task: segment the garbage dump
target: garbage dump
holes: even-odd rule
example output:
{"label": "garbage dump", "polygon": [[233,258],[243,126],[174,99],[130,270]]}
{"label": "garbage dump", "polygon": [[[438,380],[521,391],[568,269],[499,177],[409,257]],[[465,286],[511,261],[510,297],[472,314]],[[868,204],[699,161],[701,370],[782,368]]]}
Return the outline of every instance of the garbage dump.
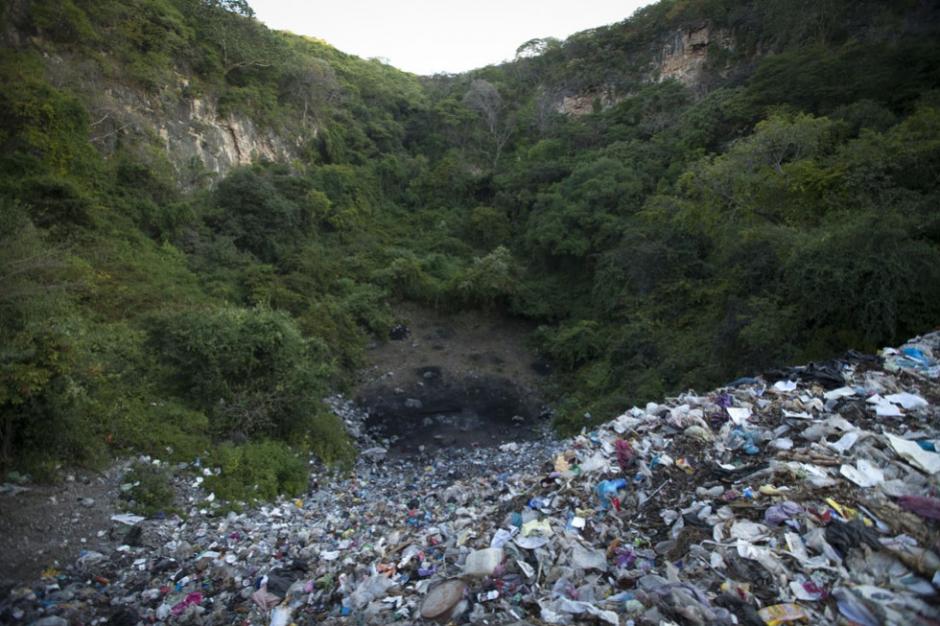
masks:
{"label": "garbage dump", "polygon": [[627,411],[603,425],[566,440],[543,439],[413,461],[389,461],[372,440],[350,475],[315,474],[308,495],[227,514],[195,481],[187,487],[187,515],[147,520],[130,515],[116,516],[114,525],[140,529],[136,541],[103,552],[90,549],[70,564],[35,582],[14,587],[0,605],[0,622],[16,624],[368,624],[767,624],[929,625],[940,622],[940,419],[940,333],[932,333],[874,357],[850,353],[843,359],[740,380],[705,394],[691,392]]}

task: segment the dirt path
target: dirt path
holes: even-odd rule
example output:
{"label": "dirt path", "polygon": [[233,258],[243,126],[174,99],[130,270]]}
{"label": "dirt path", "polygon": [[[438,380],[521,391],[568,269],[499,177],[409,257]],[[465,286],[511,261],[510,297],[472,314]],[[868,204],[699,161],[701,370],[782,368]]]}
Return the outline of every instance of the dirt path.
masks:
{"label": "dirt path", "polygon": [[112,526],[109,518],[114,512],[121,477],[126,469],[126,463],[119,463],[102,473],[79,471],[69,473],[61,483],[50,485],[27,484],[25,492],[7,487],[0,494],[0,592],[17,583],[37,579],[45,569],[72,562],[83,550],[108,552],[113,544],[107,530]]}

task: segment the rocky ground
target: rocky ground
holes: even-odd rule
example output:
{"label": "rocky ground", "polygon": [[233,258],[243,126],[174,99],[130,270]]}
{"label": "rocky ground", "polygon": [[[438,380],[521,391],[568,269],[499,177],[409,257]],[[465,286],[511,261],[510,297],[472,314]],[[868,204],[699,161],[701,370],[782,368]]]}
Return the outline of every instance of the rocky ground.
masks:
{"label": "rocky ground", "polygon": [[399,324],[389,341],[373,343],[367,354],[369,366],[361,372],[357,393],[366,390],[373,386],[402,387],[412,382],[412,371],[427,366],[435,366],[460,378],[483,375],[502,376],[533,392],[550,368],[531,348],[527,340],[534,326],[523,321],[472,311],[444,314],[403,302],[396,307],[395,314]]}
{"label": "rocky ground", "polygon": [[116,511],[114,506],[119,490],[120,480],[127,468],[127,463],[119,463],[103,473],[80,471],[65,474],[63,482],[55,484],[36,484],[13,480],[0,487],[0,555],[0,590],[5,582],[38,579],[43,570],[73,560],[85,546],[98,544],[105,537],[110,518]]}
{"label": "rocky ground", "polygon": [[[629,410],[594,430],[560,442],[548,437],[490,448],[459,449],[394,459],[363,428],[365,416],[340,398],[332,401],[366,451],[351,474],[335,475],[313,464],[309,493],[228,515],[192,476],[179,484],[184,515],[146,521],[123,517],[100,529],[115,543],[89,547],[78,559],[11,588],[0,606],[0,622],[49,626],[72,624],[370,624],[447,622],[481,624],[781,624],[789,622],[861,624],[937,624],[940,561],[940,440],[939,333],[875,357],[850,354],[844,359],[742,380],[704,395],[688,394]],[[25,494],[0,495],[6,508]]]}
{"label": "rocky ground", "polygon": [[494,446],[510,441],[523,441],[537,438],[543,434],[547,412],[541,388],[549,368],[525,343],[531,328],[522,322],[474,311],[445,315],[414,306],[402,305],[395,311],[399,322],[393,330],[389,341],[373,344],[368,353],[370,367],[363,371],[353,396],[370,413],[370,426],[383,435],[391,456],[409,456],[422,451],[447,455],[452,448],[470,446]]}

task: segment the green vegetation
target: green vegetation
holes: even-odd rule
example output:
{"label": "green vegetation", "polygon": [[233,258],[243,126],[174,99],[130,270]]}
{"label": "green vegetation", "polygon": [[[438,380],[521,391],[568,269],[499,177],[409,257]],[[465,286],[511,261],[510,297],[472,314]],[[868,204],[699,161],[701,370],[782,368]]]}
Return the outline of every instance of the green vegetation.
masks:
{"label": "green vegetation", "polygon": [[127,501],[128,510],[146,517],[151,517],[160,513],[168,514],[174,511],[174,491],[171,485],[171,473],[166,467],[143,463],[136,463],[124,477],[125,484],[131,487],[122,495]]}
{"label": "green vegetation", "polygon": [[305,461],[282,442],[264,440],[239,446],[224,445],[216,452],[214,460],[221,469],[221,474],[210,476],[206,481],[206,487],[225,500],[241,502],[250,502],[272,499],[279,494],[294,496],[300,495],[307,489],[309,472]]}
{"label": "green vegetation", "polygon": [[[305,488],[303,451],[340,464],[353,455],[340,425],[320,403],[325,394],[349,384],[370,336],[384,337],[394,321],[389,304],[404,299],[443,309],[485,307],[539,323],[533,340],[557,365],[561,431],[581,428],[585,411],[602,420],[629,405],[691,386],[702,389],[774,364],[827,357],[851,347],[870,350],[932,328],[940,317],[940,56],[936,19],[917,2],[877,3],[728,0],[663,0],[623,22],[576,35],[564,42],[537,39],[522,45],[517,61],[456,76],[418,77],[347,55],[316,40],[270,31],[252,19],[249,5],[237,0],[35,0],[25,12],[4,11],[2,27],[21,35],[0,53],[0,388],[0,466],[46,471],[60,461],[93,465],[133,450],[176,461],[207,457],[223,469],[211,481],[219,496],[247,501]],[[203,101],[289,146],[293,159],[235,168],[218,178],[197,158],[168,153],[152,118],[134,117],[123,123],[110,97],[135,99],[169,116]],[[701,22],[712,32],[701,79],[694,85],[649,80],[665,41]],[[585,96],[594,112],[576,116],[556,111],[564,96]]]}

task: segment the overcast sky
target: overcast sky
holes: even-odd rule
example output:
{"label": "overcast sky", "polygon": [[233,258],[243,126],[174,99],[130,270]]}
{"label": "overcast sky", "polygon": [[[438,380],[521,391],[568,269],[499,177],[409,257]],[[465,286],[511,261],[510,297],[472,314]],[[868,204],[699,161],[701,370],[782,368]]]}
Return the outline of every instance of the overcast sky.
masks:
{"label": "overcast sky", "polygon": [[272,28],[323,39],[342,51],[368,58],[381,57],[400,69],[424,75],[440,72],[460,72],[512,58],[519,45],[533,38],[551,36],[561,39],[575,32],[623,20],[639,7],[652,3],[648,0],[592,0],[585,2],[569,0],[404,0],[248,0],[258,19]]}

